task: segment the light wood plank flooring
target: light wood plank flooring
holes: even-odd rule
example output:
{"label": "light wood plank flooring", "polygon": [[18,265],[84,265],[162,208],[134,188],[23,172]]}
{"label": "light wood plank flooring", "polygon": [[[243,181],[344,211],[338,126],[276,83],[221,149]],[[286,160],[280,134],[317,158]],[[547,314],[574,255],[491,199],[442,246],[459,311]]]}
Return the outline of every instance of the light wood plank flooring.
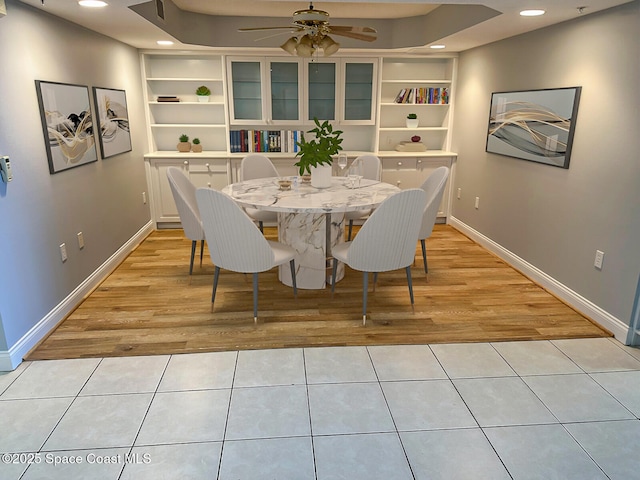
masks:
{"label": "light wood plank flooring", "polygon": [[[277,268],[259,275],[259,324],[253,322],[251,277],[222,270],[214,312],[210,308],[213,267],[206,251],[202,269],[196,264],[191,282],[188,273],[190,243],[179,229],[155,231],[45,339],[28,355],[27,360],[185,353],[231,350],[317,346],[412,344],[602,337],[611,335],[450,226],[438,225],[427,243],[430,274],[425,275],[418,243],[413,273],[416,312],[411,309],[404,270],[380,274],[375,292],[370,291],[367,325],[363,327],[361,319],[362,273],[347,269],[345,277],[337,286],[333,299],[329,289],[318,291],[300,290],[296,301],[291,290],[277,281]],[[266,236],[275,240],[276,229],[266,229]]]}

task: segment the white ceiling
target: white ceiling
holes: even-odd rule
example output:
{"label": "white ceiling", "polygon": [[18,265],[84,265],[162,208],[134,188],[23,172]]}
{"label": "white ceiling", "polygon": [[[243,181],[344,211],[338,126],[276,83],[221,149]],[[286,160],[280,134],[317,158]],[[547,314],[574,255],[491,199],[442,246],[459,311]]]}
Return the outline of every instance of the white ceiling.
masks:
{"label": "white ceiling", "polygon": [[[401,18],[414,18],[428,14],[440,5],[474,6],[483,5],[499,12],[497,16],[457,32],[429,42],[446,44],[445,52],[457,52],[572,19],[625,3],[631,0],[591,0],[581,14],[579,8],[584,0],[474,0],[435,2],[416,0],[401,1],[359,0],[347,2],[339,0],[328,0],[314,3],[314,7],[329,12],[332,25],[349,25],[349,19],[362,25],[368,19],[378,25]],[[110,4],[104,9],[91,9],[80,7],[75,0],[43,0],[20,0],[21,2],[108,36],[137,48],[146,49],[158,49],[157,40],[174,40],[175,44],[171,49],[189,50],[211,48],[181,43],[160,28],[133,11],[130,6],[146,2],[142,0],[105,0]],[[294,11],[308,8],[309,3],[293,0],[174,0],[175,5],[182,10],[202,14],[203,19],[226,21],[217,16],[229,17],[229,24],[236,17],[247,17],[241,24],[246,27],[258,27],[267,22],[273,26],[273,18],[268,19],[263,17],[281,17],[282,21],[275,24],[287,26]],[[255,40],[266,35],[251,32],[239,34],[251,37],[256,47],[277,45],[277,40],[265,41]],[[540,8],[546,10],[546,14],[540,17],[520,17],[519,11],[526,8]],[[402,48],[418,53],[433,52],[418,40],[412,48]],[[361,43],[361,49],[375,50],[377,45]],[[11,15],[11,4],[7,8],[7,14]]]}

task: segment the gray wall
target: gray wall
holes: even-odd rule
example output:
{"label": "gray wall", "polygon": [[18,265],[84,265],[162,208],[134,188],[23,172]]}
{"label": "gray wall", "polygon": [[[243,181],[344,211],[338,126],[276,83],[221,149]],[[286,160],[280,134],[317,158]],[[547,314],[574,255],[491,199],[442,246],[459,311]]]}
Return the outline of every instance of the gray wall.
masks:
{"label": "gray wall", "polygon": [[[636,1],[616,8],[465,52],[460,55],[455,107],[453,150],[459,153],[454,189],[462,188],[461,199],[453,199],[453,216],[555,279],[624,323],[629,323],[640,266],[640,54],[638,27],[640,23],[640,3]],[[568,170],[487,153],[485,147],[491,92],[572,86],[583,86],[570,165]],[[593,267],[596,248],[606,253],[602,271]],[[474,209],[475,196],[480,196],[480,209]]]}
{"label": "gray wall", "polygon": [[[149,207],[142,202],[142,192],[147,190],[143,158],[146,139],[138,54],[135,49],[51,16],[13,0],[7,0],[7,17],[0,18],[0,155],[10,155],[14,180],[8,184],[0,183],[0,320],[0,350],[7,350],[60,303],[150,220]],[[127,95],[133,151],[52,175],[49,171],[34,80],[41,80],[124,89]],[[63,265],[58,247],[63,241],[67,244],[68,260]],[[76,234],[81,231],[84,235],[86,247],[81,251],[77,245]]]}

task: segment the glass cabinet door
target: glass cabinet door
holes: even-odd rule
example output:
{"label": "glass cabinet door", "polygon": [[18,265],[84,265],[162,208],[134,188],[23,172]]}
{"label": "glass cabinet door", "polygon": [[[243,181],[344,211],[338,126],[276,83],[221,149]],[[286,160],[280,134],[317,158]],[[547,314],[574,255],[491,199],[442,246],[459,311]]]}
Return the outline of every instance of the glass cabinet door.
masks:
{"label": "glass cabinet door", "polygon": [[275,121],[296,121],[300,120],[300,95],[299,62],[270,62],[270,69],[271,107],[271,119]]}
{"label": "glass cabinet door", "polygon": [[373,63],[345,63],[344,109],[344,120],[370,120],[372,117],[373,95]]}
{"label": "glass cabinet door", "polygon": [[261,65],[259,61],[231,61],[231,76],[233,103],[232,119],[237,120],[255,120],[259,121],[263,120],[262,101],[261,70]]}
{"label": "glass cabinet door", "polygon": [[336,63],[324,63],[316,60],[308,63],[308,91],[307,120],[313,120],[315,116],[320,120],[336,120]]}

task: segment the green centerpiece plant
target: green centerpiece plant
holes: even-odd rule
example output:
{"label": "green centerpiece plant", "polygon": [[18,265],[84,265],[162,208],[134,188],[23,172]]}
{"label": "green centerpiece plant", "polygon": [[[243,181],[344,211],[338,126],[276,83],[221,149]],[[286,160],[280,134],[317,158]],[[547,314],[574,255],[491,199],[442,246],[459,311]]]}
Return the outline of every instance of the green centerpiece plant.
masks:
{"label": "green centerpiece plant", "polygon": [[300,175],[307,173],[311,174],[311,167],[317,167],[323,165],[332,165],[332,157],[343,149],[341,145],[343,140],[341,137],[343,131],[339,130],[334,130],[332,125],[326,120],[321,123],[318,119],[314,117],[314,122],[316,127],[306,132],[315,134],[315,138],[307,141],[303,132],[301,140],[296,143],[300,150],[295,155],[300,158],[298,162],[293,164],[299,168]]}

